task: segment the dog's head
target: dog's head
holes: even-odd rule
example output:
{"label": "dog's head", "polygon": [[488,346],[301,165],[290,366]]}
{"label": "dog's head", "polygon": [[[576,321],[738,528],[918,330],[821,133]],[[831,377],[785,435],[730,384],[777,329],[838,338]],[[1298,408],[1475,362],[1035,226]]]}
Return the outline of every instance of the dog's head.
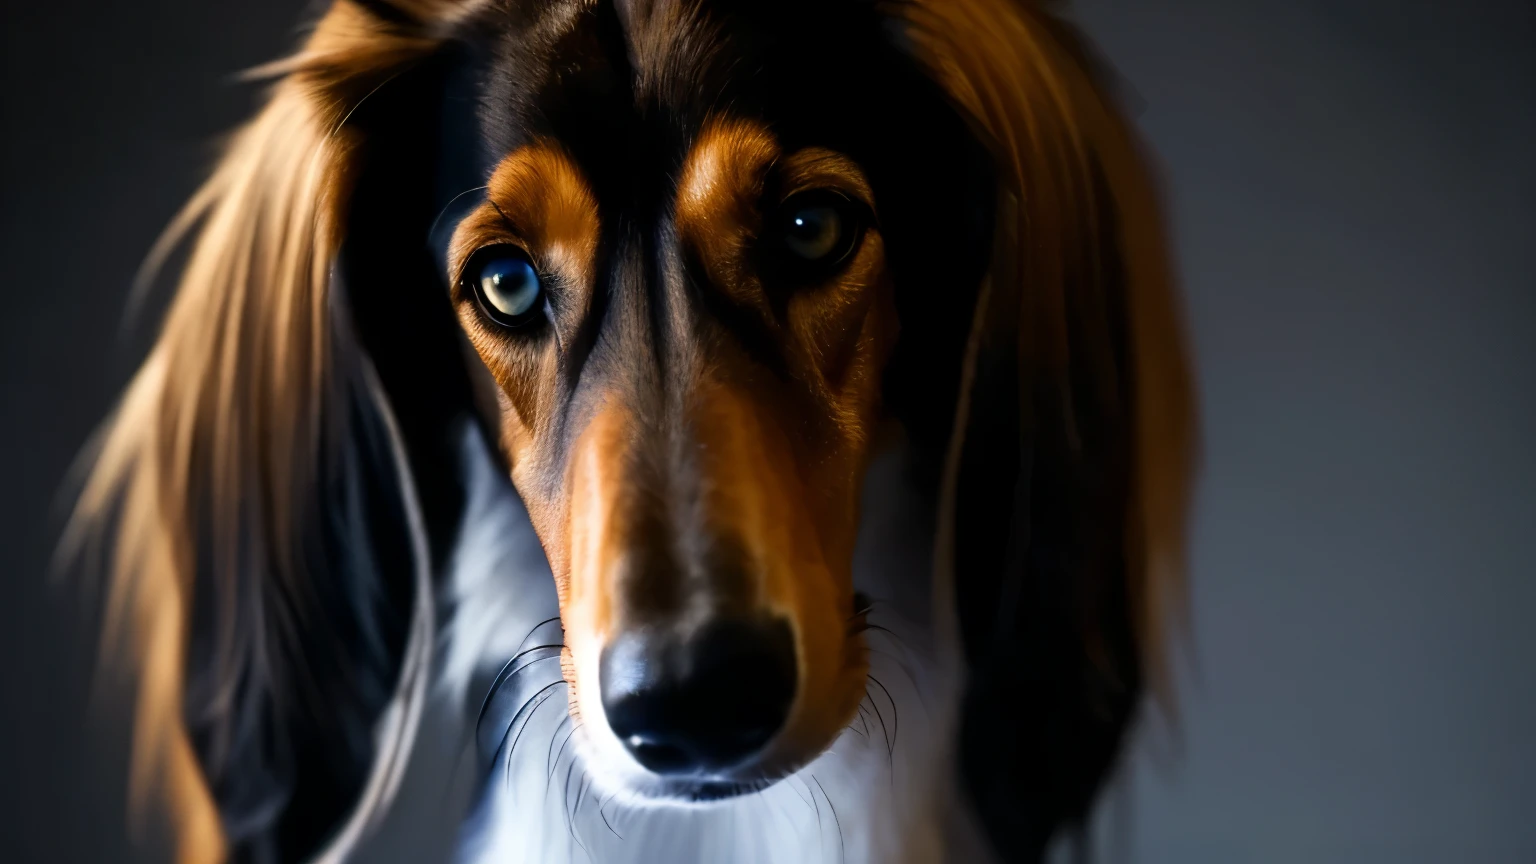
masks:
{"label": "dog's head", "polygon": [[[886,41],[873,10],[857,5],[526,4],[515,17],[494,16],[481,92],[483,137],[494,161],[481,203],[457,223],[446,256],[457,320],[496,383],[498,439],[559,584],[573,708],[583,719],[593,767],[644,793],[704,798],[754,786],[796,768],[826,747],[863,698],[865,666],[851,576],[861,477],[882,412],[882,383],[902,328],[896,285],[910,286],[914,308],[945,303],[948,278],[979,279],[974,234],[991,207],[964,170],[948,169],[966,154],[952,143],[964,129]],[[926,247],[923,260],[903,270],[891,242]],[[948,126],[948,140],[913,124]]]}
{"label": "dog's head", "polygon": [[[919,454],[916,482],[936,502],[937,568],[952,585],[970,675],[965,730],[986,749],[962,752],[963,771],[1000,848],[1021,855],[1060,822],[1079,817],[1110,763],[1153,657],[1164,589],[1180,562],[1191,405],[1153,195],[1135,142],[1071,31],[1030,4],[998,0],[796,2],[338,0],[282,74],[273,102],[242,135],[194,211],[206,221],[161,341],[132,390],[85,499],[87,515],[122,500],[121,586],[134,608],[147,664],[140,757],[169,771],[191,856],[216,856],[228,841],[307,853],[333,834],[359,794],[382,797],[369,772],[401,741],[374,746],[366,731],[403,691],[391,685],[410,657],[422,575],[450,555],[463,507],[446,430],[461,416],[480,416],[541,541],[558,588],[570,706],[587,730],[589,770],[637,795],[702,800],[760,787],[814,759],[849,722],[865,692],[864,603],[851,584],[863,475],[883,423],[900,422]],[[241,771],[271,779],[278,806],[252,805]],[[258,720],[230,721],[232,692],[256,707]]]}

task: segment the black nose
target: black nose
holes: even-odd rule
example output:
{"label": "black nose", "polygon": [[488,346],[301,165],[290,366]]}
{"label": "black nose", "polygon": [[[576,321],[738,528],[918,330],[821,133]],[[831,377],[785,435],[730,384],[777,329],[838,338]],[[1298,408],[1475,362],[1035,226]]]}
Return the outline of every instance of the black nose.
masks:
{"label": "black nose", "polygon": [[759,752],[783,725],[795,696],[797,677],[795,651],[791,629],[783,620],[723,619],[710,623],[686,641],[644,632],[625,634],[604,649],[600,669],[602,702],[610,727],[639,763],[660,774],[680,774],[735,766]]}

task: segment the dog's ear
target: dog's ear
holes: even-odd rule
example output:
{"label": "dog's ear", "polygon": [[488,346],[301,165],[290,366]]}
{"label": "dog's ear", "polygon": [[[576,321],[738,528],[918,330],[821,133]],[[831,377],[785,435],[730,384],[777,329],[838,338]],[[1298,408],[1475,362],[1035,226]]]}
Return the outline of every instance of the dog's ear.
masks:
{"label": "dog's ear", "polygon": [[[391,223],[402,202],[430,201],[429,176],[418,183],[388,172],[414,146],[389,132],[435,127],[437,115],[401,117],[402,112],[432,110],[428,70],[452,26],[478,4],[445,0],[335,0],[296,55],[264,71],[278,79],[267,105],[234,137],[223,160],[170,232],[192,237],[179,285],[155,345],[104,432],[66,542],[80,544],[92,533],[108,532],[110,584],[104,652],[129,656],[139,676],[132,769],[135,805],[163,804],[172,818],[181,862],[333,860],[351,847],[398,781],[422,700],[433,618],[427,574],[443,547],[431,535],[453,491],[417,489],[444,417],[469,401],[462,380],[422,381],[457,356],[450,311],[435,282],[412,282],[416,273],[431,274],[425,207]],[[397,316],[417,314],[403,298],[411,284],[437,318],[416,316],[415,380],[375,350],[391,338],[384,312],[361,313],[360,296]],[[415,239],[392,244],[383,223]],[[427,391],[436,402],[407,404]]]}
{"label": "dog's ear", "polygon": [[997,194],[988,274],[976,295],[952,428],[940,497],[938,574],[951,582],[967,676],[960,746],[961,773],[989,834],[1006,860],[1035,861],[1061,828],[1081,825],[1112,767],[1144,690],[1162,686],[1164,630],[1181,597],[1187,499],[1195,455],[1194,399],[1154,183],[1134,132],[1112,102],[1099,66],[1070,29],[1031,2],[1012,0],[910,0],[896,5],[908,46],[993,157]]}

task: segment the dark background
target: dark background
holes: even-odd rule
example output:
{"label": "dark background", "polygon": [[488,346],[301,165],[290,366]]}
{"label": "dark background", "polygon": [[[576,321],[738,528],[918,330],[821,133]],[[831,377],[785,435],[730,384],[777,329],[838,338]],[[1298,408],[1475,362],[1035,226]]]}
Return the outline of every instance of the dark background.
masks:
{"label": "dark background", "polygon": [[[1141,862],[1536,862],[1536,229],[1536,3],[1409,0],[1082,0],[1077,14],[1140,96],[1140,122],[1164,161],[1200,370],[1207,449],[1195,523],[1192,649],[1182,667],[1182,734],[1142,736],[1123,785],[1103,809],[1111,859]],[[128,726],[122,681],[90,703],[94,621],[76,589],[47,581],[47,562],[64,513],[59,493],[72,460],[127,381],[151,336],[156,302],[137,331],[122,326],[127,285],[145,250],[211,164],[218,136],[247,115],[258,94],[233,75],[294,45],[303,4],[295,0],[5,3],[0,171],[0,828],[0,861],[71,862],[130,861],[124,807]],[[409,839],[409,816],[390,834]]]}

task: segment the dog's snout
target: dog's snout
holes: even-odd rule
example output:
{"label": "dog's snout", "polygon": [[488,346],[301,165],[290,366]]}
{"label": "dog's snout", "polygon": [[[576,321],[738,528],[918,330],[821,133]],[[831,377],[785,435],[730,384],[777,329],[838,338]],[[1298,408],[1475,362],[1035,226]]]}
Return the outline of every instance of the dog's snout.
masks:
{"label": "dog's snout", "polygon": [[731,618],[715,620],[686,639],[642,631],[623,635],[603,650],[600,672],[601,699],[611,729],[640,764],[659,774],[684,774],[734,767],[758,754],[785,723],[796,693],[797,681],[795,646],[790,628],[784,620]]}

